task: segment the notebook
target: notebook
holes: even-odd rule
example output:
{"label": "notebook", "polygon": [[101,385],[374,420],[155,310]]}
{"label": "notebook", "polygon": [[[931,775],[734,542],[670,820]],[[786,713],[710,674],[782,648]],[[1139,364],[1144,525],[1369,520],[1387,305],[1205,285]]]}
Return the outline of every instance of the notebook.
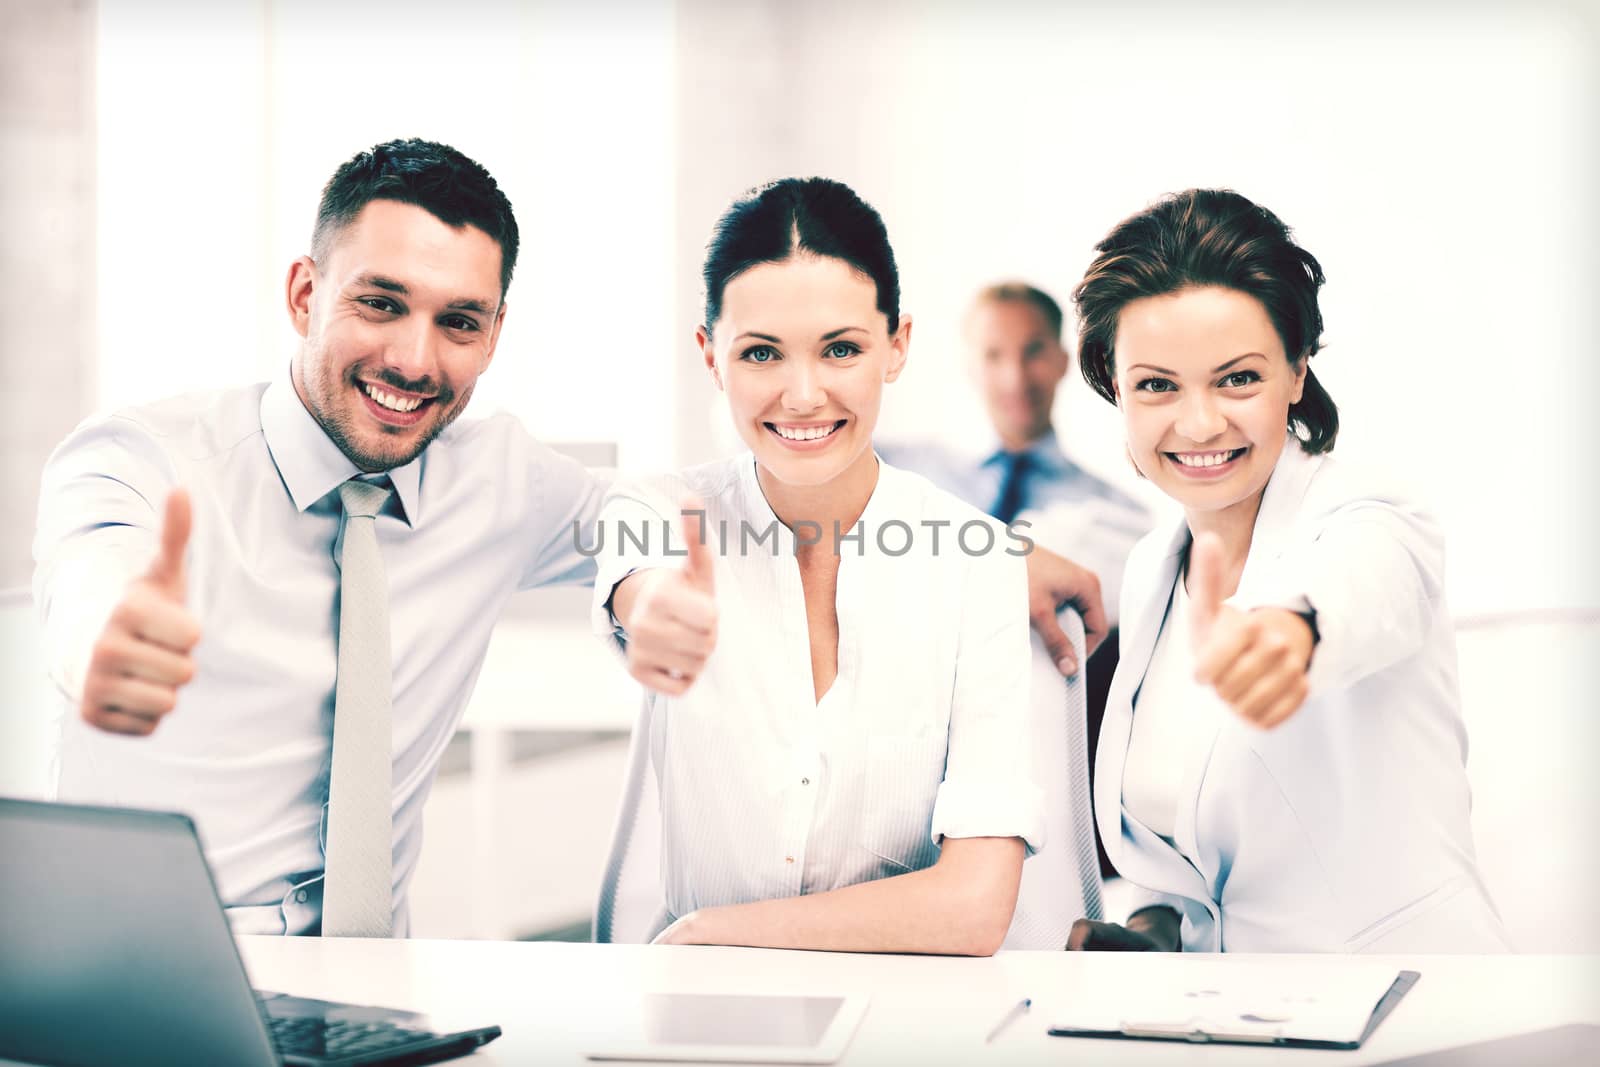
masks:
{"label": "notebook", "polygon": [[1420,974],[1369,960],[1335,955],[1315,960],[1211,957],[1191,959],[1164,957],[1161,967],[1129,976],[1123,981],[1101,982],[1073,997],[1071,1006],[1055,1014],[1049,1031],[1053,1036],[1163,1040],[1334,1049],[1358,1049],[1418,979]]}

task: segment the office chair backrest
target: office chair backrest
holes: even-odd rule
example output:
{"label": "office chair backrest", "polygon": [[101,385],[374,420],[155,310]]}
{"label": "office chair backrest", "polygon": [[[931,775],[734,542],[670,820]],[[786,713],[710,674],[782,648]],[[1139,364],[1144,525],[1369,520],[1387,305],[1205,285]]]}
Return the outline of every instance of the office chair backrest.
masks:
{"label": "office chair backrest", "polygon": [[641,697],[640,710],[630,739],[622,795],[593,918],[592,940],[599,943],[643,943],[651,938],[654,923],[662,912],[664,898],[660,878],[660,833],[659,795],[650,753],[651,699],[647,693]]}
{"label": "office chair backrest", "polygon": [[[1078,918],[1102,919],[1101,878],[1095,844],[1089,791],[1085,684],[1082,670],[1073,679],[1062,678],[1036,633],[1032,637],[1029,731],[1033,778],[1044,794],[1046,809],[1046,848],[1025,862],[1015,914],[1002,948],[1056,950],[1063,948],[1072,924]],[[1060,619],[1081,665],[1085,662],[1083,625],[1076,611],[1062,611]]]}

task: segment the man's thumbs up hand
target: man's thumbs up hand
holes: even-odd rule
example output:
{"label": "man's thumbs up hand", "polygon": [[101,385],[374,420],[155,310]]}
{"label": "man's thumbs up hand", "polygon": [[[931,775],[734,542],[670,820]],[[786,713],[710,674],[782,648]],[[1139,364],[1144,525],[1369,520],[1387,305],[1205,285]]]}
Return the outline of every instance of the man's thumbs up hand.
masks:
{"label": "man's thumbs up hand", "polygon": [[154,732],[162,717],[175,708],[179,689],[193,678],[197,669],[191,653],[200,636],[200,626],[186,606],[186,552],[192,524],[190,499],[185,489],[174,489],[166,500],[157,553],[146,573],[130,583],[94,645],[84,683],[81,713],[89,723],[111,732],[143,736]]}
{"label": "man's thumbs up hand", "polygon": [[177,602],[183,602],[186,592],[185,557],[192,524],[191,502],[186,490],[179,488],[171,491],[166,500],[158,553],[146,574],[146,581],[168,593]]}
{"label": "man's thumbs up hand", "polygon": [[1190,633],[1196,664],[1195,680],[1212,687],[1220,698],[1245,721],[1264,729],[1278,725],[1296,712],[1309,694],[1306,674],[1314,642],[1311,626],[1304,617],[1286,609],[1267,607],[1245,612],[1225,603],[1223,547],[1219,538],[1210,532],[1197,535],[1190,553],[1186,584],[1190,605]]}

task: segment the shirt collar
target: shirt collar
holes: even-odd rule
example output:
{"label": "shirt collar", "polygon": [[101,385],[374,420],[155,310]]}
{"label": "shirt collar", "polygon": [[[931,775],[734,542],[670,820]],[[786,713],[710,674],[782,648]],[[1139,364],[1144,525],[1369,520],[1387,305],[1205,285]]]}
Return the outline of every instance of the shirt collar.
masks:
{"label": "shirt collar", "polygon": [[880,530],[885,523],[897,519],[903,521],[905,516],[913,514],[913,509],[907,496],[908,482],[903,472],[880,459],[877,482],[864,510],[860,521],[865,524],[866,536],[876,539]]}
{"label": "shirt collar", "polygon": [[[878,457],[878,479],[858,522],[868,539],[876,537],[878,528],[882,523],[909,513],[904,506],[907,483],[904,473]],[[746,451],[736,461],[739,481],[746,499],[744,509],[747,514],[757,518],[766,517],[780,530],[779,549],[792,554],[797,550],[797,536],[777,518],[760,485],[754,452]],[[833,536],[832,530],[823,530],[820,535],[825,541]],[[853,526],[850,530],[842,530],[841,535],[852,534],[857,527]]]}
{"label": "shirt collar", "polygon": [[[346,481],[364,473],[341,451],[306,408],[293,387],[288,366],[268,386],[261,400],[261,423],[268,450],[298,511],[304,512]],[[421,455],[403,466],[388,471],[405,520],[413,528],[420,520]]]}

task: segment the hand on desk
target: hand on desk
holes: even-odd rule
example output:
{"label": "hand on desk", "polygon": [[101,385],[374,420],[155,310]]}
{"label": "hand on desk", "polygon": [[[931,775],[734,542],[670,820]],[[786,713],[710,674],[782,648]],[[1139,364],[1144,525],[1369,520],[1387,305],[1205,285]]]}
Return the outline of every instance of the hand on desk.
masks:
{"label": "hand on desk", "polygon": [[166,500],[158,553],[146,573],[130,583],[94,645],[84,682],[81,714],[90,724],[110,732],[141,736],[150,734],[176,705],[178,690],[194,677],[196,668],[191,654],[200,637],[200,625],[185,606],[186,588],[184,558],[191,527],[191,503],[185,489],[174,489]]}
{"label": "hand on desk", "polygon": [[698,913],[691,913],[675,920],[652,940],[651,944],[663,945],[694,944],[700,944],[691,930]]}
{"label": "hand on desk", "polygon": [[1224,603],[1222,544],[1215,534],[1205,533],[1196,538],[1190,556],[1187,585],[1192,607],[1192,638],[1196,664],[1195,681],[1211,686],[1225,703],[1244,720],[1265,730],[1276,726],[1295,714],[1309,693],[1307,675],[1315,635],[1305,617],[1286,609],[1265,607],[1246,612]]}
{"label": "hand on desk", "polygon": [[681,528],[687,555],[683,568],[662,567],[636,571],[618,583],[612,598],[612,612],[626,634],[629,674],[651,690],[679,697],[693,685],[715,646],[718,615],[714,592],[713,559],[703,531],[703,506],[694,501],[686,501],[682,507]]}
{"label": "hand on desk", "polygon": [[1164,904],[1141,909],[1130,916],[1126,926],[1113,923],[1079,919],[1073,924],[1065,950],[1073,951],[1181,951],[1181,919],[1173,909]]}

